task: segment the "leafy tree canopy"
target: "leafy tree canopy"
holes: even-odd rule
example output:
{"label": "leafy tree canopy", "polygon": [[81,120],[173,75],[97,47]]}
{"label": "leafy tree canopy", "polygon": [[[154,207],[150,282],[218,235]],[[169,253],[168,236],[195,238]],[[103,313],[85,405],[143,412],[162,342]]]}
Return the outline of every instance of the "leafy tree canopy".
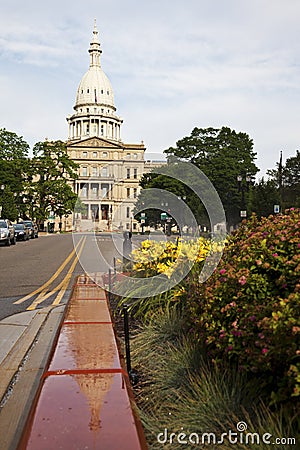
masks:
{"label": "leafy tree canopy", "polygon": [[0,131],[0,184],[5,186],[10,189],[14,193],[20,193],[22,189],[23,178],[28,166],[27,164],[28,158],[29,145],[24,141],[22,137],[17,136],[17,134],[7,131],[4,127]]}
{"label": "leafy tree canopy", "polygon": [[8,131],[4,128],[0,128],[0,159],[5,160],[10,160],[23,159],[28,157],[29,148],[29,144],[23,140],[23,137],[19,137],[16,133]]}
{"label": "leafy tree canopy", "polygon": [[[238,223],[240,219],[239,215],[241,209],[247,209],[249,203],[248,186],[242,186],[244,192],[239,192],[238,188],[237,177],[240,175],[245,178],[247,174],[252,180],[259,169],[255,164],[256,154],[253,150],[253,143],[248,134],[234,131],[227,127],[223,127],[219,129],[211,128],[194,128],[190,136],[185,137],[177,142],[175,147],[171,147],[164,152],[168,155],[168,161],[175,157],[195,164],[211,181],[219,195],[224,207],[229,225]],[[203,208],[190,192],[185,192],[194,208],[195,216],[199,222],[206,223],[207,219]],[[150,178],[146,176],[142,179],[141,187],[152,187],[154,182],[163,186],[162,179],[156,175]],[[176,185],[175,195],[180,187]]]}
{"label": "leafy tree canopy", "polygon": [[34,215],[41,224],[46,219],[51,211],[60,216],[70,214],[76,204],[77,196],[72,190],[71,186],[66,182],[78,178],[77,171],[78,165],[68,157],[65,143],[59,140],[53,141],[38,142],[33,149],[33,158],[31,161],[31,172],[28,183],[27,190],[29,196],[35,206]]}

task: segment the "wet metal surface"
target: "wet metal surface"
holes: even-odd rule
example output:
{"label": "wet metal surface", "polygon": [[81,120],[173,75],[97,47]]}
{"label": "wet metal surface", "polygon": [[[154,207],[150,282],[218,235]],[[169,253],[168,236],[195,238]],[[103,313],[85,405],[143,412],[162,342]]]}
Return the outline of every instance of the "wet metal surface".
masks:
{"label": "wet metal surface", "polygon": [[86,449],[109,450],[139,450],[147,448],[140,440],[141,433],[134,417],[130,403],[130,397],[125,380],[127,376],[122,367],[104,291],[85,277],[79,277],[63,323],[51,362],[45,374],[41,391],[34,411],[19,449],[36,450],[81,450]]}
{"label": "wet metal surface", "polygon": [[106,301],[92,300],[87,301],[85,300],[78,300],[70,305],[66,321],[75,322],[81,322],[79,321],[88,322],[110,322],[111,320],[109,312],[107,306]]}
{"label": "wet metal surface", "polygon": [[75,450],[89,449],[106,450],[116,449],[121,450],[133,450],[140,449],[140,446],[125,385],[121,374],[108,374],[86,375],[62,375],[52,376],[46,379],[36,411],[27,448],[34,450],[66,450],[70,449]]}
{"label": "wet metal surface", "polygon": [[119,369],[121,368],[118,351],[112,327],[110,324],[73,324],[63,326],[59,338],[54,355],[48,371],[77,369],[114,368]]}

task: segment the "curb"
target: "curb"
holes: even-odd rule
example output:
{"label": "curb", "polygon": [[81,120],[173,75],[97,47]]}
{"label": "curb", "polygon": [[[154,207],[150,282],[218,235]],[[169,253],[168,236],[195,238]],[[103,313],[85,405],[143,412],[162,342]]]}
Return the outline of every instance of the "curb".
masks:
{"label": "curb", "polygon": [[41,378],[51,353],[64,312],[66,305],[52,306],[35,311],[35,314],[28,315],[28,322],[26,325],[18,323],[18,319],[21,313],[1,321],[0,326],[5,328],[8,327],[17,327],[16,335],[14,337],[15,341],[6,343],[7,349],[7,354],[2,360],[0,367],[0,396],[1,400],[0,411],[0,424],[1,450],[15,450],[19,441],[29,412],[37,391],[39,387]]}

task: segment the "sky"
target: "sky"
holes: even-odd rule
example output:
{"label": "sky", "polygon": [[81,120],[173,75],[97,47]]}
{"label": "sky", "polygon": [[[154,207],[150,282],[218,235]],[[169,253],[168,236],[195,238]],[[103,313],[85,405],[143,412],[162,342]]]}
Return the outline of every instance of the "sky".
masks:
{"label": "sky", "polygon": [[257,154],[256,164],[260,168],[259,177],[265,176],[267,170],[275,168],[282,149],[284,161],[295,154],[300,145],[300,0],[149,0],[145,2],[134,0],[91,0],[87,1],[53,0],[46,2],[35,0],[15,0],[11,2],[1,0],[0,17],[0,126],[23,137],[31,146],[47,138],[51,140],[68,139],[67,115],[72,114],[78,85],[89,66],[88,50],[96,17],[102,51],[102,67],[112,84],[117,112],[123,119],[121,138],[125,143],[138,143],[143,140],[147,149],[148,160],[159,157],[165,149],[175,145],[178,140],[189,135],[195,127],[203,128],[227,126],[234,130],[247,133],[254,142],[254,150]]}

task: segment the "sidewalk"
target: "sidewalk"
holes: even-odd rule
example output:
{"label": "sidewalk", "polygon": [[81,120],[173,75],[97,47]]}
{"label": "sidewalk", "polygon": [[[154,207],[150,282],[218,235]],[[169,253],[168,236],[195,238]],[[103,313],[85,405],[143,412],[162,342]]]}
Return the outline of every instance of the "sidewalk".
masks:
{"label": "sidewalk", "polygon": [[27,416],[28,412],[40,383],[43,372],[51,351],[56,334],[63,317],[65,305],[54,307],[52,306],[37,310],[24,312],[11,316],[0,321],[0,401],[0,450],[14,450],[21,435]]}

